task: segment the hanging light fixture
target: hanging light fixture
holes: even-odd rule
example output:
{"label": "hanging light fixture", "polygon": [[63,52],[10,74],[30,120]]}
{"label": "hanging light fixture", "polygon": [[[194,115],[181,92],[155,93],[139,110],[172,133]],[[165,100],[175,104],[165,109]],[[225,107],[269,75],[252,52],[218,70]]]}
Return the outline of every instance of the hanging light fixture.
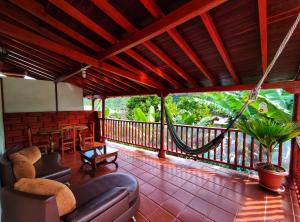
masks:
{"label": "hanging light fixture", "polygon": [[267,113],[268,111],[268,107],[266,103],[265,102],[261,102],[259,105],[258,110],[258,112],[263,113]]}
{"label": "hanging light fixture", "polygon": [[86,69],[84,67],[82,70],[82,78],[86,78]]}
{"label": "hanging light fixture", "polygon": [[24,79],[31,80],[37,80],[35,78],[28,76],[28,72],[26,70],[24,73]]}

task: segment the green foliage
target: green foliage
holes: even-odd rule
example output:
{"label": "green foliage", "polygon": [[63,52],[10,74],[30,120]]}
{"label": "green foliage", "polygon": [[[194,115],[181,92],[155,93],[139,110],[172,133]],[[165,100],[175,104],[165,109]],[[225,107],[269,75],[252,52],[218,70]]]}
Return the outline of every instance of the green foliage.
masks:
{"label": "green foliage", "polygon": [[[160,119],[160,112],[159,114],[160,106],[160,98],[156,96],[146,96],[142,97],[130,97],[127,103],[127,107],[128,111],[126,115],[128,119],[133,120],[135,119],[135,115],[134,112],[135,108],[139,108],[144,114],[147,113],[149,113],[150,108],[155,110],[154,114],[153,116],[153,111],[151,111],[152,115],[157,123]],[[152,106],[153,108],[150,107]]]}
{"label": "green foliage", "polygon": [[264,147],[274,146],[284,142],[293,138],[300,134],[300,127],[296,123],[292,122],[285,122],[275,121],[264,116],[256,115],[248,119],[242,118],[237,122],[236,126],[243,132],[253,137],[259,141]]}
{"label": "green foliage", "polygon": [[138,107],[135,107],[133,110],[134,119],[135,121],[146,122],[147,120],[145,113]]}
{"label": "green foliage", "polygon": [[110,115],[111,110],[109,109],[111,108],[107,107],[105,109],[105,116],[107,119]]}

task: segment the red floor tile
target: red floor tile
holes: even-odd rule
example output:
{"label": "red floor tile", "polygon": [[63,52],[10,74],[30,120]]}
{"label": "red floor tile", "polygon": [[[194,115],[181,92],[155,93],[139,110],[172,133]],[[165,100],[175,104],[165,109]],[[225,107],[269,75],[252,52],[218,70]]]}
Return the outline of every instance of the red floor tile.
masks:
{"label": "red floor tile", "polygon": [[217,207],[213,207],[210,212],[209,214],[209,218],[215,221],[229,222],[233,222],[235,219],[235,215],[229,213]]}
{"label": "red floor tile", "polygon": [[169,198],[170,198],[170,196],[164,192],[158,189],[154,190],[150,195],[147,196],[151,199],[158,204],[162,204],[164,202]]}
{"label": "red floor tile", "polygon": [[147,183],[143,183],[145,184],[140,185],[140,192],[146,195],[148,195],[153,192],[156,188],[153,186]]}
{"label": "red floor tile", "polygon": [[186,207],[186,205],[176,199],[172,197],[169,198],[169,199],[164,202],[161,206],[166,210],[173,215],[177,217],[182,210]]}
{"label": "red floor tile", "polygon": [[194,197],[188,205],[191,208],[206,216],[208,216],[213,208],[214,208],[214,205],[213,205],[198,197]]}
{"label": "red floor tile", "polygon": [[146,218],[150,217],[153,213],[159,206],[159,205],[147,197],[146,197],[142,195],[141,198],[140,206],[139,210],[145,218]]}
{"label": "red floor tile", "polygon": [[176,217],[175,217],[168,212],[162,208],[158,208],[148,219],[149,221],[154,222],[160,222],[158,221],[165,222],[174,222],[176,221]]}
{"label": "red floor tile", "polygon": [[212,222],[211,220],[203,215],[200,214],[196,211],[188,207],[187,207],[179,214],[178,219],[183,222]]}
{"label": "red floor tile", "polygon": [[175,192],[172,196],[173,197],[180,201],[181,202],[185,204],[188,204],[195,196],[188,192],[182,189],[179,189],[179,190]]}

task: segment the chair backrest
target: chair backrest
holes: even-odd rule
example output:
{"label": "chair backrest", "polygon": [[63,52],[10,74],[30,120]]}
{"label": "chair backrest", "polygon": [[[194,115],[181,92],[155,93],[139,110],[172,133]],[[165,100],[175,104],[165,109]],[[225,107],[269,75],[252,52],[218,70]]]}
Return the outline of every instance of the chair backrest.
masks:
{"label": "chair backrest", "polygon": [[63,143],[64,141],[65,140],[73,139],[75,142],[75,130],[74,126],[70,125],[65,126],[61,127],[61,139]]}
{"label": "chair backrest", "polygon": [[95,136],[95,125],[94,121],[90,121],[88,124],[90,132],[91,132],[91,134],[93,142],[94,142]]}
{"label": "chair backrest", "polygon": [[31,127],[28,127],[27,130],[28,144],[31,148],[32,144],[33,146],[32,141],[32,134]]}

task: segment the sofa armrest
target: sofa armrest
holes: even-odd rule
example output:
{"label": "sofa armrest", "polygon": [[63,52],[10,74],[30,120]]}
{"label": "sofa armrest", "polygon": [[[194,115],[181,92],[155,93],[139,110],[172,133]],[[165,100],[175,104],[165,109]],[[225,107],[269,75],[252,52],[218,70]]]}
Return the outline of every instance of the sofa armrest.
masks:
{"label": "sofa armrest", "polygon": [[[109,217],[109,220],[102,220],[105,221],[112,221],[127,210],[129,208],[128,195],[129,195],[127,189],[123,188],[114,188],[92,199],[81,206],[77,206],[77,209],[67,216],[64,220],[68,222],[75,221],[81,222],[82,221],[89,221],[95,218],[99,219],[100,218],[105,218]],[[114,213],[111,212],[113,208]]]}
{"label": "sofa armrest", "polygon": [[41,222],[39,221],[48,222],[59,222],[60,219],[57,207],[56,200],[55,196],[46,196],[31,194],[14,190],[10,188],[1,188],[1,199],[3,222],[17,221],[20,222]]}

